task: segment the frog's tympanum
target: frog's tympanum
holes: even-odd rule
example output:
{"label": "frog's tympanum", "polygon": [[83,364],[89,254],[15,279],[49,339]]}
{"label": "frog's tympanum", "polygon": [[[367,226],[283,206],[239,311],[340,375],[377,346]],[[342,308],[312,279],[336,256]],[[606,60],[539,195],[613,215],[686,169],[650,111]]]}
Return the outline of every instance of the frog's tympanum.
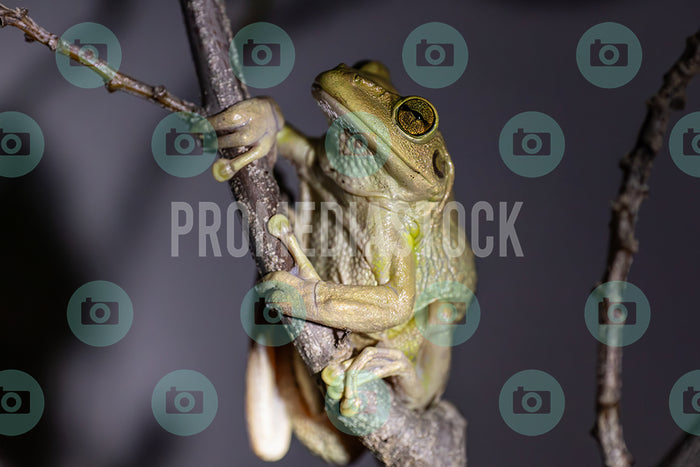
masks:
{"label": "frog's tympanum", "polygon": [[[400,96],[391,82],[387,68],[379,62],[362,62],[352,68],[342,64],[317,76],[311,92],[331,122],[351,114],[337,140],[337,155],[330,154],[326,137],[310,138],[286,124],[274,100],[262,97],[242,101],[209,119],[219,135],[219,147],[244,147],[248,150],[234,159],[220,159],[212,166],[217,180],[228,180],[242,167],[269,152],[276,144],[277,152],[294,163],[301,184],[299,200],[318,207],[297,212],[292,224],[304,223],[307,233],[298,244],[293,234],[282,235],[284,220],[276,219],[275,234],[283,237],[297,264],[294,273],[279,271],[264,276],[262,284],[291,284],[304,301],[305,320],[347,331],[354,353],[332,362],[320,373],[328,396],[341,400],[339,412],[351,419],[359,411],[361,387],[371,378],[385,380],[404,404],[419,411],[438,401],[446,386],[450,363],[450,346],[435,345],[415,324],[418,312],[435,321],[442,304],[463,302],[456,308],[464,319],[468,297],[461,301],[455,284],[475,290],[476,277],[472,252],[468,245],[456,254],[449,247],[466,237],[455,216],[446,216],[445,206],[452,200],[454,166],[438,127],[438,112],[426,98]],[[248,361],[246,410],[251,443],[257,455],[266,460],[278,460],[287,452],[292,430],[311,451],[332,463],[349,463],[359,453],[357,439],[336,429],[327,418],[321,391],[292,347],[264,347],[253,343]],[[387,149],[371,171],[352,172],[352,163],[339,167],[338,158],[361,158],[348,134],[371,135],[365,139],[369,150]],[[319,254],[321,241],[335,253]],[[334,207],[322,211],[320,203],[331,203]],[[282,312],[293,316],[295,310],[286,308]],[[430,286],[430,296],[423,293]]]}

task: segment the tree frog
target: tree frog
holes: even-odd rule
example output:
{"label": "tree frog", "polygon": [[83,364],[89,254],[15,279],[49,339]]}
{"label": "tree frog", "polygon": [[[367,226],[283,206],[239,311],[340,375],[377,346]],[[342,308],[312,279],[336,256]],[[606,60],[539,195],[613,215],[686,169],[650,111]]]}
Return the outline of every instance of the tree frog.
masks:
{"label": "tree frog", "polygon": [[[415,96],[402,97],[393,86],[388,69],[380,62],[366,61],[352,67],[342,64],[317,76],[312,86],[313,96],[331,123],[328,134],[319,138],[305,136],[284,121],[281,111],[271,98],[259,97],[241,101],[209,119],[219,136],[219,147],[243,147],[248,150],[233,159],[219,159],[213,166],[214,177],[221,181],[231,178],[239,169],[273,149],[294,164],[300,181],[300,201],[332,204],[332,215],[319,207],[298,212],[292,222],[311,226],[311,235],[302,236],[300,242],[287,231],[286,242],[298,267],[296,274],[280,270],[264,277],[261,284],[285,283],[297,290],[306,306],[304,319],[349,332],[354,354],[330,363],[321,373],[327,395],[341,399],[340,412],[352,418],[361,403],[357,390],[366,380],[358,381],[358,371],[385,380],[406,405],[420,410],[440,398],[447,383],[451,346],[432,343],[417,326],[415,316],[422,312],[435,321],[442,303],[468,301],[453,284],[475,290],[476,276],[472,252],[455,216],[446,216],[445,206],[453,199],[454,166],[438,127],[438,112],[428,100]],[[308,449],[330,462],[344,465],[356,457],[358,443],[329,424],[315,381],[291,347],[265,348],[252,344],[247,371],[247,423],[254,451],[265,460],[277,460],[286,454],[292,429]],[[460,240],[467,246],[454,255],[446,246]],[[318,254],[321,241],[332,246],[333,255]],[[345,117],[343,124],[329,137],[336,121]],[[373,156],[371,163],[362,167],[361,158]],[[294,316],[294,310],[286,309],[282,312]],[[458,311],[464,316],[466,305]],[[376,157],[382,147],[382,157]]]}

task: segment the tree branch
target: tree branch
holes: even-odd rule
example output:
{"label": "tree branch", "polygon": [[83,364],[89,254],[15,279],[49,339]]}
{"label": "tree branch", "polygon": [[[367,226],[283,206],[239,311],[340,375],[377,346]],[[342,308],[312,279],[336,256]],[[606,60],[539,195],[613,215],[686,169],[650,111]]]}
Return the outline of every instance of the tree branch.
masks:
{"label": "tree branch", "polygon": [[[607,263],[602,282],[626,280],[638,245],[634,235],[639,208],[648,191],[648,182],[654,157],[663,145],[671,110],[678,110],[684,108],[686,87],[693,76],[700,71],[700,31],[688,38],[685,51],[665,75],[661,88],[647,103],[647,115],[640,129],[635,146],[621,161],[623,176],[617,199],[613,202]],[[597,415],[593,433],[600,445],[603,461],[607,467],[628,467],[634,461],[625,444],[620,414],[620,406],[622,383],[622,347],[613,347],[600,343],[598,347],[598,357],[596,410]]]}
{"label": "tree branch", "polygon": [[109,92],[122,91],[158,104],[168,110],[175,112],[192,112],[201,113],[201,109],[194,104],[181,99],[173,95],[162,85],[152,86],[137,80],[114,69],[105,61],[91,56],[80,55],[80,48],[66,41],[38,25],[28,14],[28,10],[24,8],[11,9],[0,3],[0,28],[7,26],[12,26],[23,31],[28,42],[35,41],[45,45],[52,51],[60,53],[92,69],[95,73],[99,74],[106,83],[106,87]]}
{"label": "tree branch", "polygon": [[[444,401],[421,413],[407,409],[396,397],[392,397],[392,405],[389,419],[380,429],[361,438],[362,443],[373,452],[378,459],[387,465],[404,466],[444,465],[459,466],[466,465],[466,423],[455,407]],[[184,15],[197,68],[205,106],[208,114],[216,113],[247,96],[246,90],[234,75],[228,61],[228,51],[232,36],[222,0],[180,0]],[[247,166],[235,175],[230,184],[237,202],[245,206],[249,216],[251,246],[260,274],[278,270],[290,270],[293,264],[287,251],[278,240],[267,232],[266,221],[279,210],[279,189],[272,175],[272,158],[265,157]],[[312,372],[317,373],[339,354],[349,352],[348,343],[338,336],[338,331],[309,322],[293,343]],[[222,158],[236,155],[224,150]]]}

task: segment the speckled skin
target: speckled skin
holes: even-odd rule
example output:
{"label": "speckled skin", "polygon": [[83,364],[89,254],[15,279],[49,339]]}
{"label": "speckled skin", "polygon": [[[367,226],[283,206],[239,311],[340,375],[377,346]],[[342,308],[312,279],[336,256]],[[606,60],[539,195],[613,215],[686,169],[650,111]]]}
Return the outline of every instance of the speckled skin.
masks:
{"label": "speckled skin", "polygon": [[[283,122],[278,109],[263,98],[240,103],[210,120],[220,134],[229,126],[242,136],[223,136],[219,141],[231,146],[256,141],[268,148],[271,134],[275,134],[279,153],[294,163],[301,182],[300,201],[315,203],[315,209],[297,212],[295,225],[311,225],[311,233],[299,239],[320,279],[298,277],[282,270],[263,277],[264,283],[285,282],[300,292],[306,305],[306,319],[332,327],[348,330],[355,349],[352,359],[331,363],[322,373],[329,394],[342,398],[341,412],[350,417],[358,410],[357,382],[350,374],[359,371],[369,372],[377,378],[388,378],[396,394],[410,407],[423,408],[441,396],[447,381],[450,362],[450,348],[434,345],[418,331],[413,312],[427,308],[432,317],[441,301],[460,301],[447,284],[431,297],[421,294],[429,284],[458,282],[475,291],[476,277],[472,252],[468,245],[459,255],[449,255],[445,247],[446,240],[466,237],[454,217],[444,221],[443,210],[452,197],[454,168],[439,130],[437,113],[430,117],[432,105],[421,99],[414,101],[415,106],[407,111],[389,78],[389,71],[379,62],[368,62],[356,69],[341,65],[318,76],[312,89],[315,99],[331,120],[349,111],[370,113],[379,118],[389,132],[390,154],[385,164],[369,177],[350,177],[335,170],[325,152],[323,138],[307,138]],[[340,443],[327,441],[326,428],[293,420],[295,432],[310,449],[330,461],[340,463],[350,460],[349,454],[329,454],[338,451]],[[244,132],[241,122],[254,121],[265,123]],[[329,202],[334,212],[324,216],[320,205]],[[331,250],[331,254],[321,255],[320,245]],[[304,372],[296,371],[297,380],[308,378]],[[307,258],[294,258],[304,263]]]}

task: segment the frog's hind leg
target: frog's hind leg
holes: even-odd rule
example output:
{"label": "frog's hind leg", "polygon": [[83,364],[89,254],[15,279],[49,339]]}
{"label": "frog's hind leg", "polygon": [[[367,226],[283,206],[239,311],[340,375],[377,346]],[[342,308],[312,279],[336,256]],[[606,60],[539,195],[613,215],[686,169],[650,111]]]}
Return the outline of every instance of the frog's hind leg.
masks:
{"label": "frog's hind leg", "polygon": [[364,448],[355,437],[340,432],[331,423],[325,411],[325,403],[314,379],[309,373],[301,358],[291,345],[276,348],[284,354],[279,366],[278,381],[281,395],[286,404],[287,412],[291,420],[295,436],[313,453],[328,462],[337,465],[344,465],[351,462],[364,452]]}
{"label": "frog's hind leg", "polygon": [[343,398],[340,407],[342,415],[353,416],[362,410],[362,401],[358,394],[358,387],[372,380],[393,377],[394,387],[403,400],[411,407],[418,407],[423,405],[426,397],[425,387],[414,366],[402,351],[398,349],[377,347],[366,347],[355,357],[345,361],[332,364],[325,368],[322,373],[322,377],[328,386],[328,395],[337,399]]}

